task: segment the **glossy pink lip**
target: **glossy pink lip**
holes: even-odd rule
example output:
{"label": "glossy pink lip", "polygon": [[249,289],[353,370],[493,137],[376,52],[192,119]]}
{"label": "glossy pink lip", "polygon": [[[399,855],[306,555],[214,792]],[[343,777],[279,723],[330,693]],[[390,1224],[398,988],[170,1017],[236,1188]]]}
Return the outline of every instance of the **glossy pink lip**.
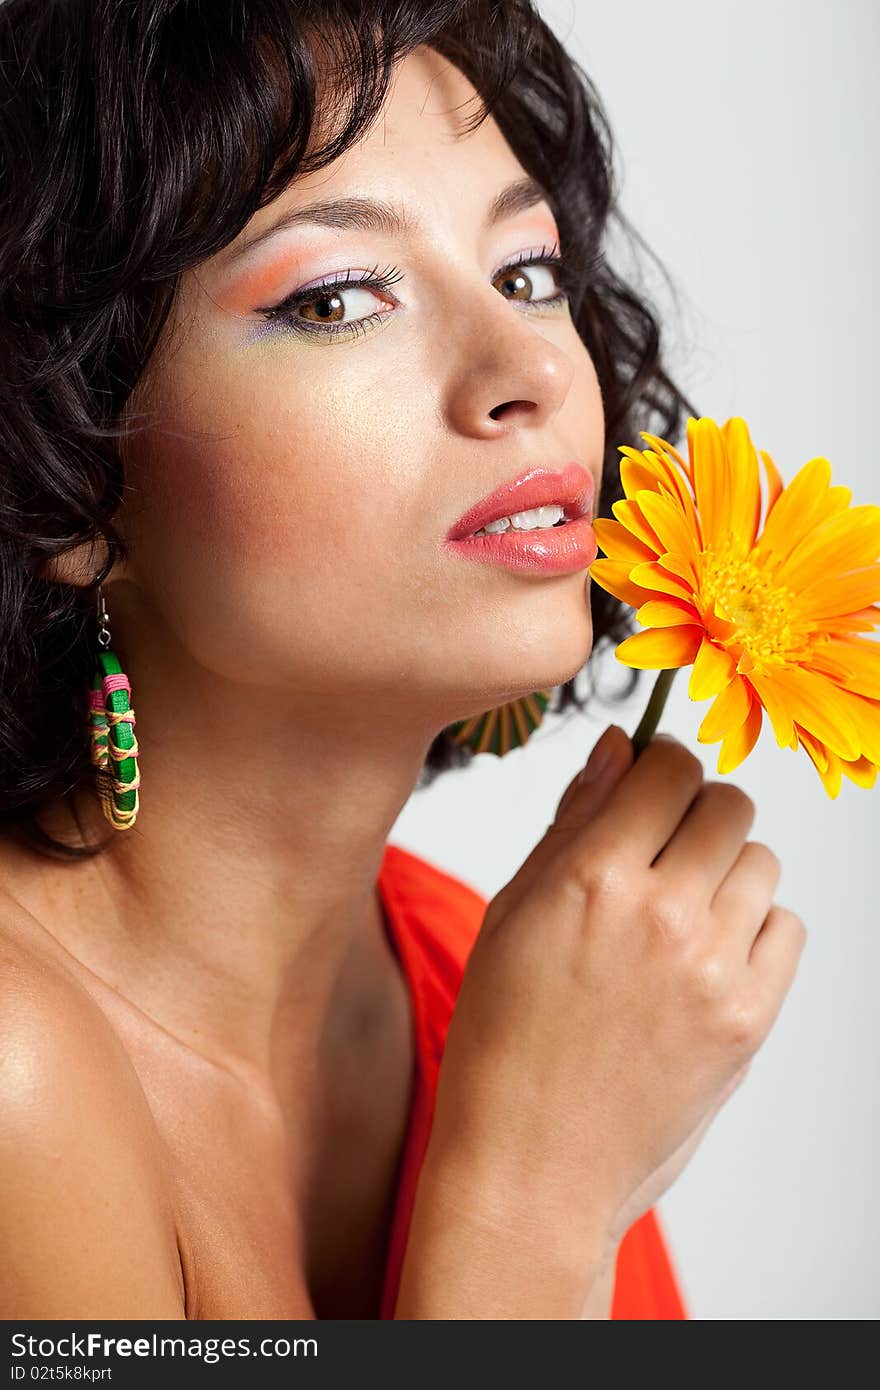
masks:
{"label": "glossy pink lip", "polygon": [[[474,507],[452,527],[444,542],[447,548],[468,559],[497,564],[519,571],[562,574],[588,569],[598,555],[598,544],[590,521],[593,505],[594,485],[592,475],[577,463],[570,463],[558,471],[536,468],[497,490]],[[509,530],[505,532],[475,535],[475,531],[500,517],[556,502],[564,508],[564,524],[527,531]]]}
{"label": "glossy pink lip", "polygon": [[595,484],[589,471],[575,462],[570,462],[559,470],[536,467],[500,487],[479,502],[459,519],[447,533],[446,540],[455,541],[466,539],[489,523],[511,514],[554,503],[562,505],[566,521],[573,521],[591,514]]}
{"label": "glossy pink lip", "polygon": [[598,545],[593,528],[586,516],[553,528],[541,528],[530,531],[508,531],[500,534],[474,535],[445,543],[449,549],[468,559],[499,564],[510,569],[542,573],[565,574],[587,569],[597,557]]}

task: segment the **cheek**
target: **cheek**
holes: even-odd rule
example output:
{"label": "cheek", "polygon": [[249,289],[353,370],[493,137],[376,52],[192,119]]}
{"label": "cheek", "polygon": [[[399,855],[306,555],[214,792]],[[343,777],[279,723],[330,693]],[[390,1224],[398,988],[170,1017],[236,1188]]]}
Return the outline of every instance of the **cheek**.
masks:
{"label": "cheek", "polygon": [[371,535],[382,517],[379,499],[394,482],[381,474],[390,455],[379,412],[360,409],[350,388],[335,398],[313,374],[294,373],[295,360],[280,350],[270,358],[233,358],[225,370],[202,370],[188,399],[167,401],[149,468],[149,505],[154,533],[170,544],[222,552],[227,559],[274,565],[296,553],[317,562],[328,541],[338,545],[361,539],[367,518]]}
{"label": "cheek", "polygon": [[220,649],[233,647],[258,663],[258,650],[280,640],[287,650],[336,643],[343,645],[388,637],[389,616],[404,590],[407,561],[401,549],[401,517],[412,516],[416,507],[412,454],[403,453],[394,414],[360,406],[349,379],[337,389],[308,390],[301,382],[292,388],[290,371],[249,369],[247,377],[238,362],[232,371],[208,381],[206,374],[185,400],[167,401],[147,456],[132,460],[129,474],[140,501],[131,531],[143,577],[191,650],[215,668],[223,659]]}

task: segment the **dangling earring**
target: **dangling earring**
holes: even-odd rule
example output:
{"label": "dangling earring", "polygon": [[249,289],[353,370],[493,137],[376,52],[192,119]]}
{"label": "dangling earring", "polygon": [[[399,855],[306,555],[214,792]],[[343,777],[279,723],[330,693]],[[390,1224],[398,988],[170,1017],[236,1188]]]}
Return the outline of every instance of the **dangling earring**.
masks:
{"label": "dangling earring", "polygon": [[474,717],[451,724],[444,731],[454,743],[468,745],[475,753],[488,752],[502,756],[512,748],[525,744],[533,731],[541,724],[543,716],[553,692],[552,688],[535,692]]}
{"label": "dangling earring", "polygon": [[97,605],[99,626],[97,664],[90,692],[91,761],[96,770],[97,791],[104,815],[115,829],[125,830],[134,825],[139,809],[138,741],[134,733],[135,715],[130,703],[131,686],[116,656],[110,649],[111,637],[103,591],[99,585]]}

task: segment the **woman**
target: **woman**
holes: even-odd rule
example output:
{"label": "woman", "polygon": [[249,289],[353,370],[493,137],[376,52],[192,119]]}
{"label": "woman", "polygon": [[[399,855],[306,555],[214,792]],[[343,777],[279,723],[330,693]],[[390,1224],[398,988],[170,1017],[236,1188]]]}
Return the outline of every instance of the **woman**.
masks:
{"label": "woman", "polygon": [[[559,686],[563,709],[594,646],[629,631],[622,606],[589,584],[590,520],[619,496],[615,445],[650,422],[674,438],[688,404],[661,368],[654,316],[602,257],[613,208],[610,135],[590,84],[527,4],[130,0],[9,0],[0,10],[3,340],[2,942],[4,1318],[682,1317],[686,1314],[652,1206],[682,1168],[769,1029],[797,966],[804,925],[772,901],[780,866],[768,847],[746,840],[755,807],[735,785],[704,782],[699,762],[673,739],[656,739],[636,764],[622,729],[608,729],[528,861],[493,901],[386,839],[412,789],[471,756],[459,722]],[[90,761],[107,733],[126,757],[114,789]],[[111,649],[122,665],[98,699],[89,734],[92,672]],[[491,541],[462,537],[515,514],[518,526]]]}

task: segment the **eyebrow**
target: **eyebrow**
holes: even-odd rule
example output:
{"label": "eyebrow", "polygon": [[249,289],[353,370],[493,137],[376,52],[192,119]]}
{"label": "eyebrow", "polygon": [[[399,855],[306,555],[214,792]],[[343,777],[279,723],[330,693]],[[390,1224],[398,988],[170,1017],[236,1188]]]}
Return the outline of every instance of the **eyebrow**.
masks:
{"label": "eyebrow", "polygon": [[[421,223],[402,207],[382,200],[354,197],[345,197],[288,209],[278,219],[249,240],[236,246],[222,258],[230,265],[243,255],[287,228],[306,223],[339,229],[374,230],[393,235],[404,235],[418,229]],[[493,226],[544,201],[551,203],[549,192],[534,178],[526,176],[504,186],[491,202],[484,223],[487,228]]]}

